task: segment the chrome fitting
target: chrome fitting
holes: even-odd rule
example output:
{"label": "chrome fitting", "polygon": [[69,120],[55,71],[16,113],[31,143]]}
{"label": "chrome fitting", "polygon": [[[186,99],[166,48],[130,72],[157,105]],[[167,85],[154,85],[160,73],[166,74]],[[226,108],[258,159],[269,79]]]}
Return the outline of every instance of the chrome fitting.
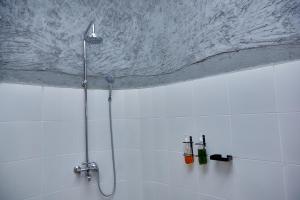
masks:
{"label": "chrome fitting", "polygon": [[75,166],[73,170],[75,172],[73,173],[80,174],[83,172],[86,172],[86,174],[89,180],[90,180],[91,177],[90,176],[88,172],[91,171],[98,171],[98,167],[96,163],[94,162],[91,162],[87,163],[82,163],[82,164],[80,167],[79,165]]}
{"label": "chrome fitting", "polygon": [[82,87],[85,87],[83,88],[87,87],[88,80],[87,82],[87,80],[83,80],[82,83]]}

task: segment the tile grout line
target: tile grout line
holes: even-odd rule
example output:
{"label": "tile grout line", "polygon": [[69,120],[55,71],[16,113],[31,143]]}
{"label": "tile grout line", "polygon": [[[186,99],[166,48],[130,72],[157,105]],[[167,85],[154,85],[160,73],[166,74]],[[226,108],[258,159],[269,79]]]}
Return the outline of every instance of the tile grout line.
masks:
{"label": "tile grout line", "polygon": [[[284,199],[287,199],[287,187],[285,169],[286,171],[286,165],[284,153],[283,135],[282,135],[280,119],[279,118],[279,113],[276,114],[276,122],[278,133],[280,145],[280,147],[281,161],[283,165],[282,169],[283,187],[283,191]],[[279,108],[278,107],[278,88],[276,87],[277,85],[277,78],[276,67],[274,66],[272,66],[273,72],[273,83],[275,102],[275,108],[276,112],[278,112]]]}
{"label": "tile grout line", "polygon": [[[230,76],[226,75],[228,76],[225,76],[226,95],[228,108],[229,109],[228,111],[230,116],[229,117],[229,122],[230,140],[230,148],[233,157],[235,157],[235,153],[236,153],[234,149],[233,142],[233,137],[232,120],[232,109],[230,93],[230,88],[229,81]],[[233,176],[232,179],[232,186],[231,188],[234,188],[234,185],[236,181],[236,176]],[[230,192],[229,196],[232,198],[234,197],[234,189],[232,189]],[[234,169],[234,166],[233,167]]]}

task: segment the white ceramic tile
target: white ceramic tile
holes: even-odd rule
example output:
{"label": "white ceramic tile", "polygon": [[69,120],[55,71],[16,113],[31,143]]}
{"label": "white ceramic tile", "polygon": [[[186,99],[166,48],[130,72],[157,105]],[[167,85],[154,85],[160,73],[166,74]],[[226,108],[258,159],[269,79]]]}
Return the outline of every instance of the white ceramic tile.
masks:
{"label": "white ceramic tile", "polygon": [[[87,184],[88,185],[80,188],[79,187],[80,192],[79,199],[82,200],[105,200],[109,199],[114,200],[141,200],[135,196],[133,196],[139,194],[136,190],[134,195],[131,187],[132,183],[127,181],[117,181],[116,185],[116,193],[111,197],[107,198],[102,195],[98,190],[98,188],[96,184],[91,182]],[[112,191],[108,189],[104,189],[108,187],[107,184],[112,184],[110,183],[103,183],[101,187],[102,187],[104,193],[109,195]]]}
{"label": "white ceramic tile", "polygon": [[182,143],[186,135],[187,136],[193,136],[194,139],[198,138],[198,136],[195,131],[194,121],[193,118],[183,117],[179,117],[181,118],[171,118],[167,119],[168,133],[168,150],[171,151],[183,152],[184,147]]}
{"label": "white ceramic tile", "polygon": [[140,115],[140,110],[138,90],[133,90],[133,89],[131,90],[125,90],[124,100],[124,104],[125,114],[126,118],[138,118]]}
{"label": "white ceramic tile", "polygon": [[[77,190],[81,193],[79,195],[75,197],[75,199],[79,198],[79,200],[97,200],[97,199],[101,200],[105,200],[105,198],[101,196],[98,190],[98,188],[94,181],[91,181],[84,184],[84,186],[73,188],[71,190]],[[75,192],[73,193],[78,194],[78,192]],[[118,182],[117,185],[118,186],[119,186]],[[66,190],[65,190],[63,191],[68,191]],[[84,178],[83,176],[82,178]],[[73,191],[69,191],[71,192]],[[107,192],[106,190],[105,192]]]}
{"label": "white ceramic tile", "polygon": [[[143,192],[142,194],[143,187],[142,180],[138,180],[140,181],[129,181],[125,184],[127,184],[128,196],[128,200],[143,200]],[[125,199],[123,198],[119,199],[121,200]]]}
{"label": "white ceramic tile", "polygon": [[101,119],[105,118],[104,119],[108,118],[108,109],[109,111],[108,104],[108,91],[104,90],[88,90],[88,114],[89,120]]}
{"label": "white ceramic tile", "polygon": [[83,155],[79,154],[74,154],[72,155],[55,156],[47,157],[45,158],[44,171],[44,175],[43,192],[44,194],[48,194],[64,189],[68,188],[81,186],[87,183],[88,182],[85,177],[82,177],[78,175],[74,174],[73,169],[76,165],[80,165],[83,161],[84,159]]}
{"label": "white ceramic tile", "polygon": [[158,200],[164,200],[168,198],[168,186],[163,184],[158,184],[157,182],[154,186],[155,195],[155,199]]}
{"label": "white ceramic tile", "polygon": [[271,67],[264,67],[264,68],[249,70],[235,73],[228,75],[229,81],[229,96],[230,100],[231,112],[235,114],[248,113],[256,113],[275,112],[275,100],[273,68]]}
{"label": "white ceramic tile", "polygon": [[43,155],[43,137],[42,122],[1,122],[0,125],[0,162],[3,162],[17,160],[30,158],[39,157]]}
{"label": "white ceramic tile", "polygon": [[205,117],[199,117],[195,118],[196,130],[197,134],[197,138],[195,138],[195,142],[198,142],[200,136],[204,134],[206,137],[207,146],[207,150],[208,154],[232,154],[232,143],[231,138],[230,121],[230,117],[228,116],[216,115],[215,116]]}
{"label": "white ceramic tile", "polygon": [[39,195],[41,194],[42,176],[42,159],[31,159],[29,160],[19,161],[0,165],[0,175],[1,179],[0,188],[0,199],[4,199],[15,200],[24,199]]}
{"label": "white ceramic tile", "polygon": [[152,94],[153,88],[144,88],[146,89],[141,89],[138,91],[139,95],[140,109],[140,116],[144,118],[148,117],[152,117],[153,112],[152,105],[152,98],[153,98]]}
{"label": "white ceramic tile", "polygon": [[277,97],[277,103],[278,111],[284,112],[289,111],[300,111],[300,81],[299,77],[300,71],[300,61],[295,61],[297,62],[290,62],[275,66],[276,81]]}
{"label": "white ceramic tile", "polygon": [[199,196],[198,194],[198,199],[201,200],[227,200],[225,199],[213,196],[209,196],[200,194]]}
{"label": "white ceramic tile", "polygon": [[232,133],[234,153],[236,155],[243,158],[258,159],[276,161],[281,161],[281,157],[280,140],[277,122],[277,118],[276,114],[248,114],[246,115],[236,115],[232,116]]}
{"label": "white ceramic tile", "polygon": [[153,123],[153,119],[151,118],[142,118],[140,122],[141,124],[141,143],[142,150],[153,149],[156,142],[156,138],[155,138],[153,129],[154,129]]}
{"label": "white ceramic tile", "polygon": [[112,117],[115,118],[126,118],[125,111],[125,95],[126,91],[124,90],[113,90],[112,95]]}
{"label": "white ceramic tile", "polygon": [[84,104],[83,100],[84,98],[82,89],[60,88],[48,87],[44,87],[43,100],[43,119],[46,120],[83,120],[84,109]]}
{"label": "white ceramic tile", "polygon": [[144,182],[143,186],[144,189],[143,194],[144,192],[143,198],[144,196],[143,200],[164,200],[168,199],[168,186],[164,184],[153,182]]}
{"label": "white ceramic tile", "polygon": [[[166,97],[167,93],[166,91],[168,87],[166,86],[162,86],[160,87],[154,87],[152,90],[152,116],[155,117],[163,117],[167,116],[167,104],[170,102],[168,102]],[[189,91],[188,94],[189,95],[190,95]]]}
{"label": "white ceramic tile", "polygon": [[156,200],[155,196],[155,192],[156,192],[153,185],[155,183],[149,182],[144,182],[143,185],[143,200]]}
{"label": "white ceramic tile", "polygon": [[[142,184],[139,184],[135,182],[125,181],[118,181],[117,183],[117,187],[116,192],[114,196],[110,198],[106,198],[104,197],[99,193],[97,188],[96,185],[92,189],[90,188],[85,189],[85,192],[81,195],[81,199],[94,200],[98,200],[96,199],[103,200],[111,199],[114,200],[141,200],[141,194]],[[109,194],[107,193],[111,193],[112,192],[108,190],[104,190],[104,193]]]}
{"label": "white ceramic tile", "polygon": [[289,165],[285,167],[285,171],[286,195],[286,200],[299,200],[300,198],[300,192],[299,188],[300,182],[300,166],[298,165]]}
{"label": "white ceramic tile", "polygon": [[198,194],[197,197],[198,200],[226,200],[228,199],[213,196],[201,194]]}
{"label": "white ceramic tile", "polygon": [[44,141],[45,147],[44,151],[46,156],[53,155],[80,153],[84,151],[84,128],[83,121],[46,121],[48,122],[43,122],[44,132]]}
{"label": "white ceramic tile", "polygon": [[0,116],[0,121],[28,121],[35,120],[33,121],[41,120],[41,109],[42,103],[41,99],[42,95],[42,88],[39,86],[22,85],[16,84],[0,84],[0,111],[1,109]]}
{"label": "white ceramic tile", "polygon": [[229,114],[228,92],[227,87],[227,75],[225,76],[218,76],[201,79],[194,81],[194,111],[193,111],[196,116],[202,115],[223,114]]}
{"label": "white ceramic tile", "polygon": [[39,196],[37,196],[25,199],[23,200],[43,200],[43,196],[41,195]]}
{"label": "white ceramic tile", "polygon": [[61,111],[62,113],[62,103],[61,105],[62,99],[62,90],[61,88],[49,87],[44,87],[43,90],[43,108],[42,110],[43,120],[61,120],[62,118]]}
{"label": "white ceramic tile", "polygon": [[166,116],[166,86],[159,86],[161,87],[148,88],[139,90],[140,113],[140,116],[144,118],[149,117],[162,117]]}
{"label": "white ceramic tile", "polygon": [[117,176],[118,180],[127,180],[135,182],[141,181],[142,177],[142,158],[140,150],[136,150],[132,149],[126,150],[122,149],[124,150],[119,150],[115,151],[116,164],[117,172]]}
{"label": "white ceramic tile", "polygon": [[178,187],[170,187],[169,189],[168,196],[169,194],[168,199],[171,200],[196,200],[225,200],[220,198],[219,198],[212,196],[210,196],[202,194],[199,193],[198,188],[196,191],[188,189],[186,189]]}
{"label": "white ceramic tile", "polygon": [[[111,141],[110,140],[110,135],[109,120],[107,119],[96,119],[98,120],[93,120],[88,122],[89,126],[88,128],[89,134],[89,150],[98,150],[96,151],[102,150],[106,150],[111,148],[110,145]],[[116,137],[114,132],[114,142],[116,142]],[[81,131],[81,135],[84,136],[84,131]],[[81,142],[82,143],[84,142],[84,138]]]}
{"label": "white ceramic tile", "polygon": [[[208,160],[208,164],[206,165],[201,165],[201,166],[197,164],[197,170],[199,171],[199,175],[198,179],[199,183],[197,191],[203,194],[216,197],[220,199],[232,199],[233,183],[234,171],[233,162],[220,162]],[[196,162],[198,162],[198,159],[196,159]]]}
{"label": "white ceramic tile", "polygon": [[83,90],[81,89],[77,89],[65,88],[67,89],[63,89],[62,94],[62,119],[65,120],[83,120],[84,118],[84,111]]}
{"label": "white ceramic tile", "polygon": [[115,146],[117,149],[120,148],[139,148],[140,146],[140,121],[137,119],[114,119],[113,122],[113,127],[115,142]]}
{"label": "white ceramic tile", "polygon": [[168,139],[169,141],[168,135],[168,131],[167,120],[163,118],[143,118],[145,119],[141,119],[141,132],[142,136],[141,141],[141,146],[143,149],[162,150],[167,150],[168,148]]}
{"label": "white ceramic tile", "polygon": [[195,193],[195,191],[178,187],[169,187],[169,190],[168,195],[169,193],[168,199],[173,200],[192,200],[199,199],[197,193]]}
{"label": "white ceramic tile", "polygon": [[80,195],[81,189],[82,188],[77,187],[75,188],[70,188],[55,192],[50,194],[44,195],[43,200],[61,200],[65,199],[80,200],[81,198],[81,193]]}
{"label": "white ceramic tile", "polygon": [[271,163],[254,161],[246,160],[234,160],[236,173],[235,179],[234,190],[233,189],[234,195],[234,200],[241,200],[239,199],[248,200],[264,200],[269,199],[276,200],[280,200],[284,199],[283,182],[283,167],[278,163]]}
{"label": "white ceramic tile", "polygon": [[172,117],[184,117],[191,116],[192,114],[193,97],[193,93],[192,82],[182,82],[184,83],[175,84],[165,87],[166,93],[166,108],[167,116]]}
{"label": "white ceramic tile", "polygon": [[300,113],[289,113],[287,114],[279,114],[279,121],[280,133],[282,138],[283,148],[283,156],[285,161],[287,162],[300,164],[300,155],[299,157],[300,149],[300,131],[299,133],[300,127]]}
{"label": "white ceramic tile", "polygon": [[198,190],[198,182],[199,172],[197,166],[198,165],[195,161],[193,165],[186,165],[184,161],[184,158],[182,153],[169,152],[169,185],[173,187],[181,187],[187,189],[191,189],[195,191]]}
{"label": "white ceramic tile", "polygon": [[144,151],[142,155],[143,169],[144,171],[143,176],[143,180],[148,181],[152,181],[159,182],[167,184],[168,183],[169,169],[168,156],[168,152],[166,151]]}

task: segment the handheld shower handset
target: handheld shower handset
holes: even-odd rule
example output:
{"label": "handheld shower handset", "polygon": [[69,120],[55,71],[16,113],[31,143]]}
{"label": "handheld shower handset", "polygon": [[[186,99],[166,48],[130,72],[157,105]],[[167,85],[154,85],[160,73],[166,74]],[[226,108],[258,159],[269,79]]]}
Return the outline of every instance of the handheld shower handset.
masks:
{"label": "handheld shower handset", "polygon": [[112,98],[112,87],[114,82],[114,78],[110,75],[107,75],[105,78],[106,82],[107,80],[108,85],[109,89],[108,87],[109,91],[109,95],[108,100],[111,101],[112,100],[111,96]]}
{"label": "handheld shower handset", "polygon": [[113,84],[114,83],[114,79],[113,76],[109,75],[108,74],[105,78],[105,79],[109,84]]}

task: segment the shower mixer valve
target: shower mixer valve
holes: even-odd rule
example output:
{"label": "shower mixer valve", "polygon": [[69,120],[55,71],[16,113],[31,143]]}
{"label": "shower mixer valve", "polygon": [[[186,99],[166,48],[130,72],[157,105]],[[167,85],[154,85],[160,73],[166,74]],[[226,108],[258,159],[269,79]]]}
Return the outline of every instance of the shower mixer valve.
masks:
{"label": "shower mixer valve", "polygon": [[91,181],[91,177],[89,172],[92,171],[98,171],[98,167],[96,163],[94,162],[83,162],[80,167],[79,165],[78,165],[74,167],[74,173],[81,175],[79,174],[84,173],[85,173],[89,181],[90,179]]}

